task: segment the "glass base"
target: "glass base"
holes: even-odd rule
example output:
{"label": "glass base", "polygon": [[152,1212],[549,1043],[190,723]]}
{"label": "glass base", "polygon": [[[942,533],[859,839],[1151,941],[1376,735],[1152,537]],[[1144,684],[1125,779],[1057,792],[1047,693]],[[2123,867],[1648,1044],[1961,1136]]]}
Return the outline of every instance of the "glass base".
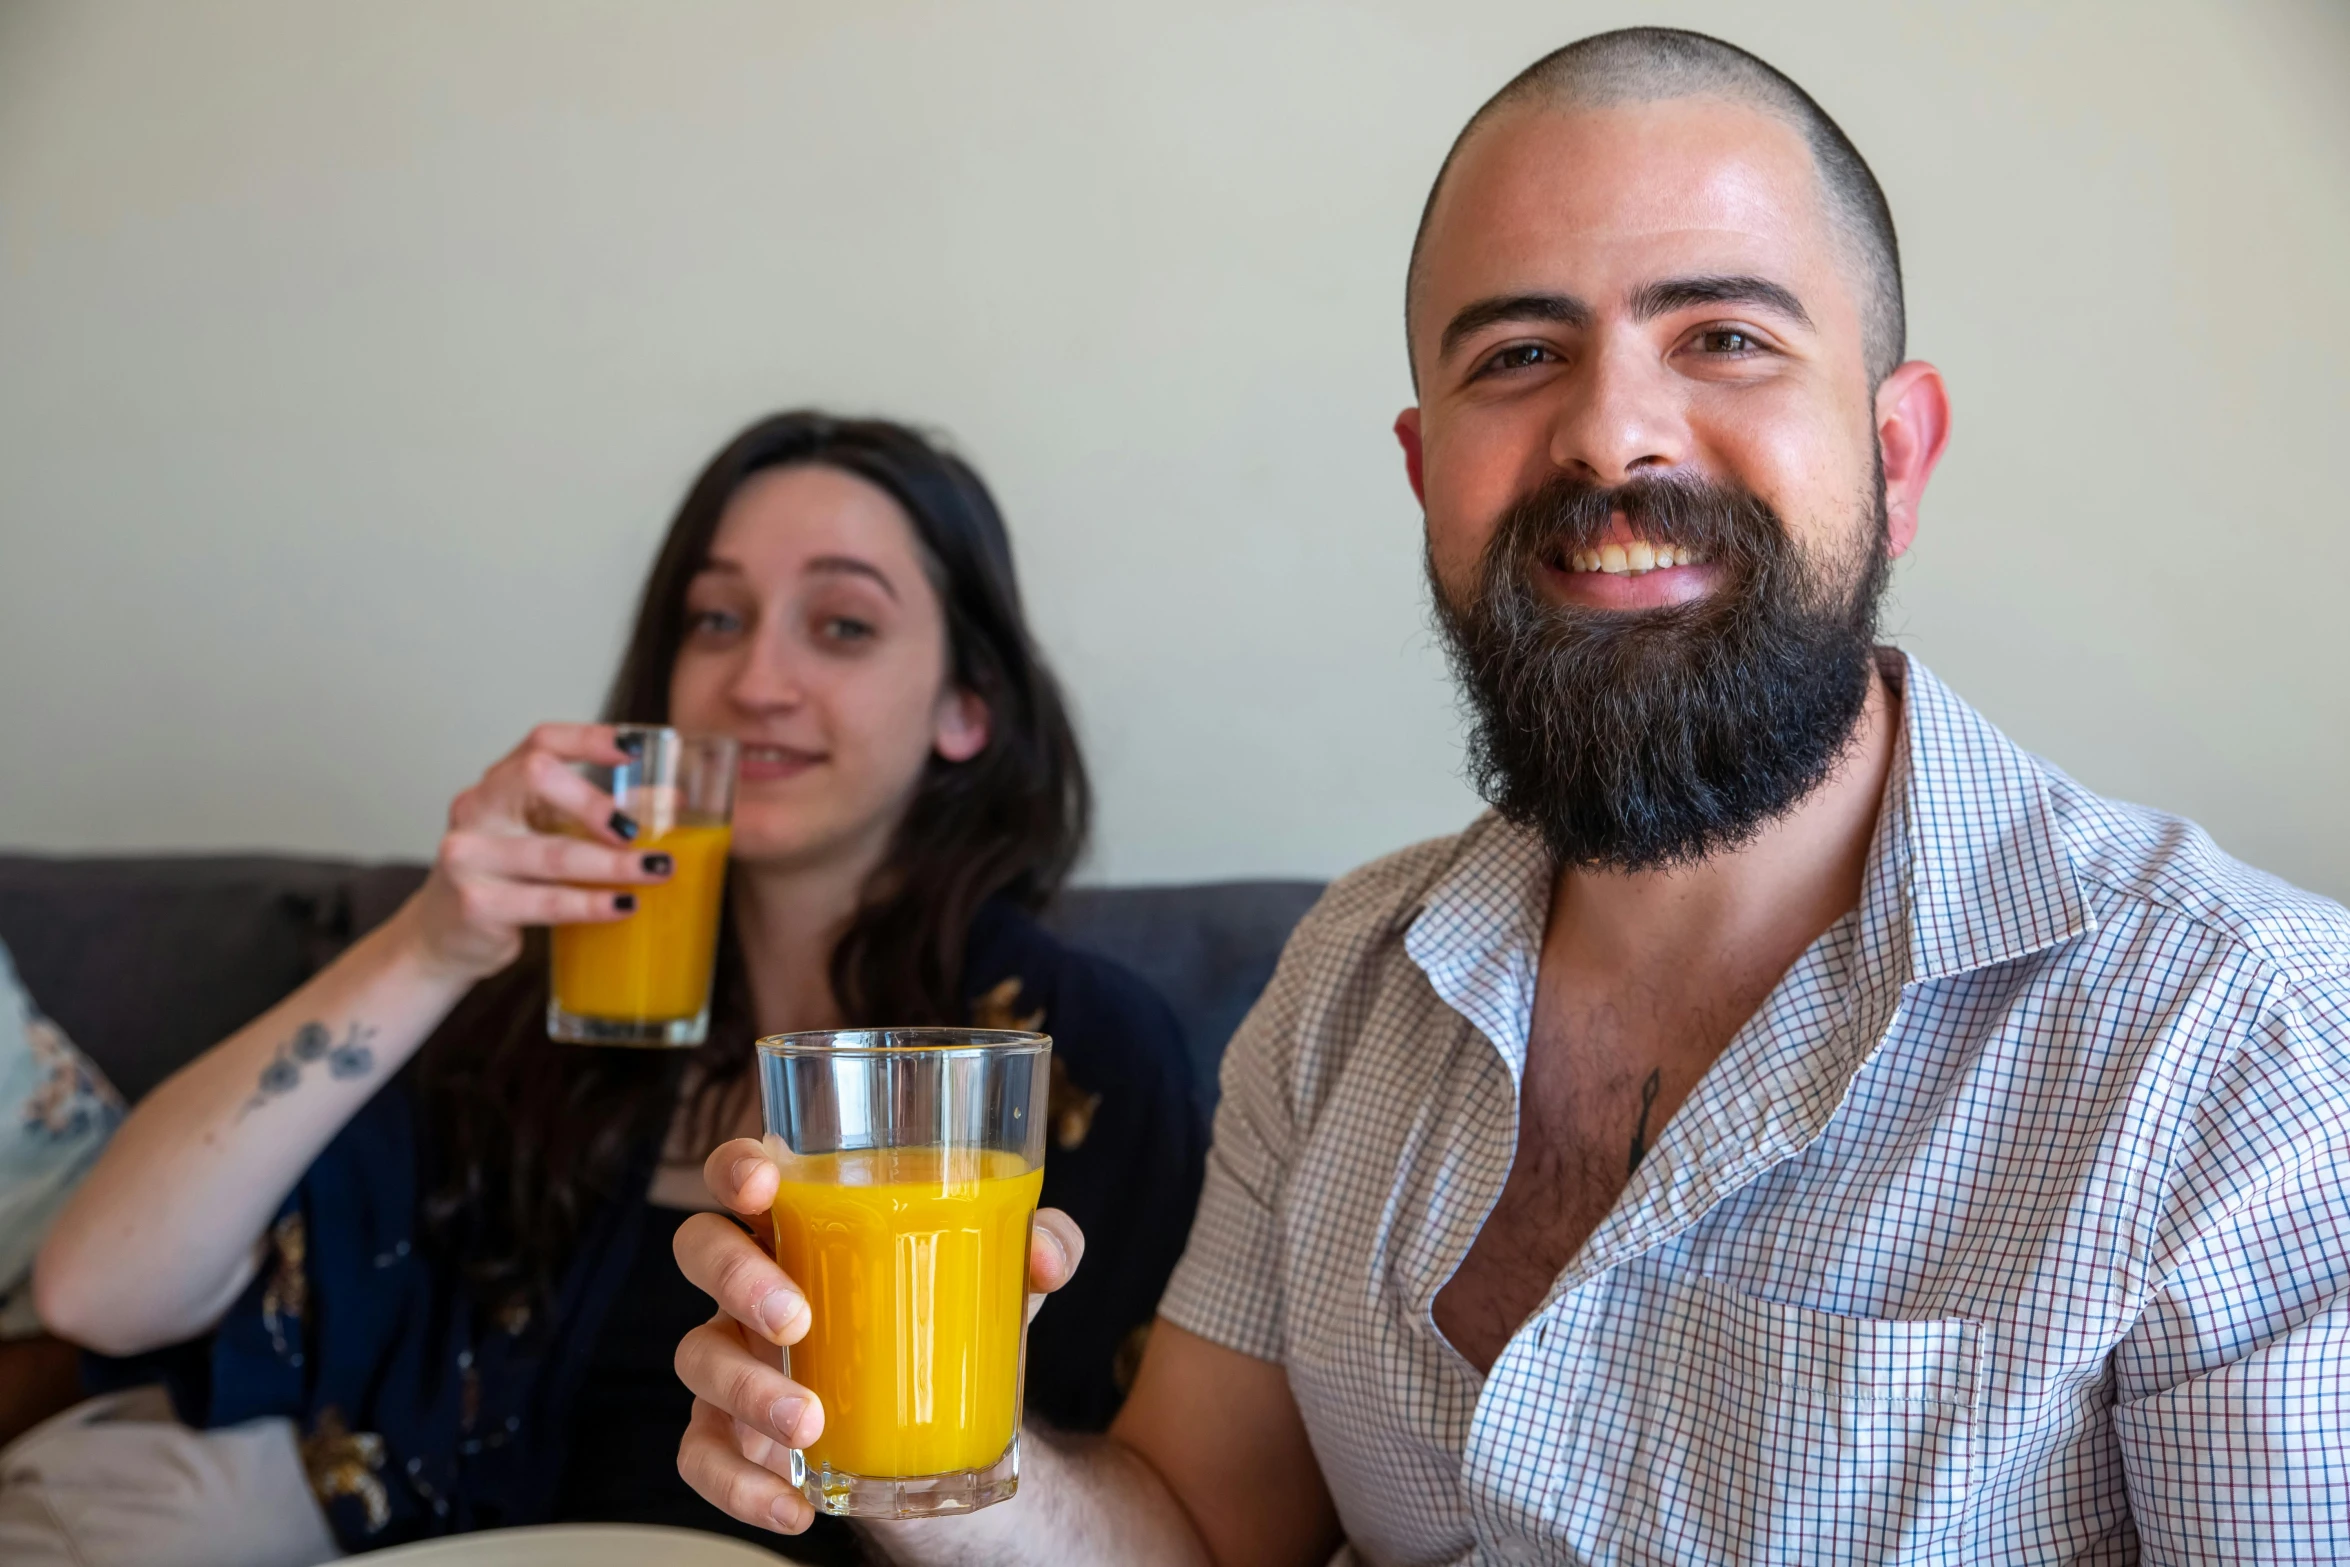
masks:
{"label": "glass base", "polygon": [[811,1463],[800,1450],[791,1453],[791,1481],[819,1512],[839,1517],[901,1519],[968,1513],[1012,1497],[1018,1488],[1018,1440],[1016,1436],[997,1462],[984,1467],[916,1477],[877,1477],[852,1474],[823,1463]]}
{"label": "glass base", "polygon": [[567,1012],[550,1000],[546,1022],[549,1039],[568,1043],[648,1048],[692,1048],[705,1042],[708,1029],[708,1007],[690,1017],[663,1019],[597,1017]]}

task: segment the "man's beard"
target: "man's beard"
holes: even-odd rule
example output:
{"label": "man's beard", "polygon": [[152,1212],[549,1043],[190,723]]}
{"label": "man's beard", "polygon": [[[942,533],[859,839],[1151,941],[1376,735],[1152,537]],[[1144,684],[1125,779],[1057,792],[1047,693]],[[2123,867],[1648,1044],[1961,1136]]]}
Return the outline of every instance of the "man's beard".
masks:
{"label": "man's beard", "polygon": [[[1538,831],[1559,864],[1626,872],[1684,865],[1747,843],[1827,779],[1856,729],[1870,690],[1878,608],[1890,570],[1882,466],[1873,486],[1873,526],[1833,556],[1807,559],[1767,504],[1743,490],[1697,480],[1644,481],[1608,489],[1557,478],[1512,505],[1486,548],[1471,602],[1452,604],[1429,564],[1438,621],[1473,711],[1470,766],[1479,793],[1507,819]],[[1628,612],[1554,603],[1539,590],[1546,562],[1563,572],[1577,550],[1598,550],[1616,511],[1649,543],[1696,551],[1712,564],[1718,586],[1691,603]]]}

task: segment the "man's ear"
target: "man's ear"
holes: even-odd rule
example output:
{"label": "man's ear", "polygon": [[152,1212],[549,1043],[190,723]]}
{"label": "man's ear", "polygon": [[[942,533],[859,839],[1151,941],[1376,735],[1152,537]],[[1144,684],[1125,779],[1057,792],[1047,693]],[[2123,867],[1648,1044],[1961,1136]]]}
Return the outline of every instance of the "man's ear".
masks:
{"label": "man's ear", "polygon": [[1404,409],[1397,417],[1393,429],[1404,455],[1407,477],[1416,499],[1425,507],[1420,411],[1415,406]]}
{"label": "man's ear", "polygon": [[940,757],[952,764],[972,759],[984,750],[990,737],[990,714],[986,701],[970,691],[950,685],[940,698],[934,724],[933,748]]}
{"label": "man's ear", "polygon": [[1897,559],[1907,551],[1917,534],[1919,507],[1926,487],[1947,446],[1952,422],[1946,386],[1938,369],[1925,361],[1909,361],[1896,368],[1879,387],[1875,401],[1878,442],[1884,471],[1889,553]]}

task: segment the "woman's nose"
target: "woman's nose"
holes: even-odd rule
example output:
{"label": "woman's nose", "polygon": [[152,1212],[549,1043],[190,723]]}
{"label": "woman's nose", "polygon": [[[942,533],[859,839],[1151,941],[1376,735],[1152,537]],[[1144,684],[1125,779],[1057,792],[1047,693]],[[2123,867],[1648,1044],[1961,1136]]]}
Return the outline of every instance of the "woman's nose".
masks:
{"label": "woman's nose", "polygon": [[785,650],[763,644],[752,647],[734,671],[726,693],[737,706],[748,711],[782,711],[798,707],[805,701],[805,688],[793,661]]}

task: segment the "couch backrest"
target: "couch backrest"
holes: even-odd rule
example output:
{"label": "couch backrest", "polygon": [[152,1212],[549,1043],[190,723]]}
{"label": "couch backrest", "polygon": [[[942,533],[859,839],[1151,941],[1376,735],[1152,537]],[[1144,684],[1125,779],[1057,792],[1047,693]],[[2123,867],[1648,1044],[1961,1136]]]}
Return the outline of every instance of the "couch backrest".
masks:
{"label": "couch backrest", "polygon": [[[0,932],[33,999],[135,1100],[186,1060],[263,1011],[398,906],[422,877],[422,866],[274,857],[76,857],[0,856]],[[1216,1064],[1234,1028],[1269,977],[1281,944],[1321,889],[1310,882],[1239,882],[1182,886],[1078,888],[1067,892],[1046,918],[1066,938],[1122,961],[1161,989],[1185,1028],[1203,1104],[1214,1105]]]}

